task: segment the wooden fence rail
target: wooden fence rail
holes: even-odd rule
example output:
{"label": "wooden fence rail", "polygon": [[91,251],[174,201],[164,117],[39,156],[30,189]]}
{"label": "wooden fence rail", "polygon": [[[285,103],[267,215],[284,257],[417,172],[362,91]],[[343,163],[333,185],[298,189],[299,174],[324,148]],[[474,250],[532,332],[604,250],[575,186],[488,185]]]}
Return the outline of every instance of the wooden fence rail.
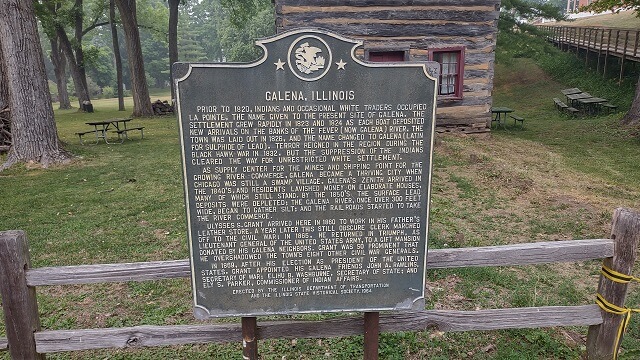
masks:
{"label": "wooden fence rail", "polygon": [[[598,305],[585,305],[581,306],[565,306],[483,310],[473,311],[454,311],[436,310],[408,313],[380,314],[380,332],[417,331],[428,329],[450,332],[459,331],[549,327],[558,326],[582,326],[597,325],[603,321]],[[192,344],[238,342],[242,342],[242,329],[240,324],[217,324],[212,325],[140,326],[124,328],[43,331],[35,333],[37,353],[47,353],[80,350]],[[293,338],[330,338],[363,334],[364,321],[361,316],[332,319],[321,321],[290,321],[262,322],[258,324],[258,339]]]}
{"label": "wooden fence rail", "polygon": [[[429,250],[427,265],[428,269],[471,267],[524,265],[541,264],[559,262],[573,262],[583,260],[600,259],[613,256],[614,250],[614,241],[607,239],[592,239],[564,241],[530,243],[500,246],[441,249]],[[70,285],[97,283],[157,280],[176,278],[185,278],[190,276],[190,267],[188,259],[180,260],[133,263],[109,264],[33,268],[26,271],[27,286]]]}
{"label": "wooden fence rail", "polygon": [[546,32],[547,39],[555,44],[560,48],[566,51],[574,51],[578,53],[582,50],[585,55],[585,62],[589,62],[589,57],[592,53],[597,55],[597,70],[600,71],[602,57],[602,62],[603,76],[606,76],[608,57],[613,56],[620,58],[620,72],[619,79],[621,80],[623,75],[624,65],[626,61],[640,62],[640,29],[634,29],[613,28],[601,27],[548,26],[539,26],[540,29]]}
{"label": "wooden fence rail", "polygon": [[[35,286],[154,280],[190,277],[189,260],[51,267],[30,269],[26,236],[20,231],[0,232],[0,286],[2,291],[7,338],[0,338],[0,351],[9,349],[12,359],[40,359],[47,353],[106,348],[124,348],[243,341],[241,324],[185,325],[63,330],[40,330],[37,311],[23,318],[12,317],[17,309],[27,314],[33,311],[23,299],[35,294]],[[380,315],[380,332],[413,331],[431,329],[442,331],[460,331],[563,326],[589,326],[589,359],[609,359],[615,350],[609,334],[616,334],[621,316],[609,316],[594,304],[578,306],[557,306],[469,311],[434,310],[385,314]],[[640,237],[640,214],[626,209],[617,209],[614,214],[611,239],[574,240],[485,247],[429,250],[428,269],[468,267],[525,265],[579,261],[604,258],[607,265],[616,271],[628,273],[633,266]],[[258,323],[257,339],[288,338],[326,338],[363,334],[363,317],[341,317],[320,321],[275,321]],[[601,277],[599,292],[617,306],[624,306],[627,285],[611,284],[608,279]],[[13,334],[28,334],[16,338]],[[12,281],[1,281],[9,277]]]}
{"label": "wooden fence rail", "polygon": [[619,57],[636,58],[640,57],[640,30],[636,29],[629,29],[598,27],[551,26],[539,26],[540,29],[546,31],[549,40],[562,45],[566,48],[583,49],[588,49],[593,52],[609,52],[610,55]]}

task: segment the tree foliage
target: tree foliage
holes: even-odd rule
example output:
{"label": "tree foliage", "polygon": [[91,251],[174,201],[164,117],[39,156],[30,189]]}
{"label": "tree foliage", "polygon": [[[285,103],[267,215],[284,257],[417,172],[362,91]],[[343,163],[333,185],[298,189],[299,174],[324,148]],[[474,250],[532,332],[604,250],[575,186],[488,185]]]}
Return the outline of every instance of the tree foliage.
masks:
{"label": "tree foliage", "polygon": [[[223,61],[224,57],[222,48],[220,42],[220,33],[224,16],[224,10],[219,0],[203,0],[198,2],[192,1],[180,9],[179,31],[178,35],[179,61],[190,61],[195,58],[199,57],[203,57],[205,61],[214,61],[218,62]],[[199,54],[192,53],[192,44],[197,44],[199,47]]]}
{"label": "tree foliage", "polygon": [[59,43],[61,49],[69,64],[79,105],[90,98],[86,76],[87,63],[84,52],[83,39],[86,33],[102,25],[106,24],[104,15],[105,3],[101,0],[78,0],[42,0],[34,2],[36,14],[45,32],[51,41]]}
{"label": "tree foliage", "polygon": [[221,5],[230,13],[228,19],[236,28],[242,28],[245,23],[261,12],[266,8],[271,6],[272,2],[269,0],[219,0]]}
{"label": "tree foliage", "polygon": [[255,46],[255,39],[266,37],[275,33],[273,5],[270,0],[242,1],[236,0],[203,0],[189,2],[181,8],[178,39],[180,61],[213,61],[217,62],[228,61],[251,61],[259,57],[260,49]]}
{"label": "tree foliage", "polygon": [[252,9],[253,13],[246,17],[242,23],[238,23],[233,20],[234,16],[227,17],[224,25],[221,29],[220,36],[220,41],[226,57],[229,61],[239,61],[246,62],[254,60],[260,55],[260,49],[255,46],[255,40],[266,37],[275,33],[274,11],[270,1],[268,2],[263,1]]}
{"label": "tree foliage", "polygon": [[567,7],[567,0],[549,0],[546,2],[556,7],[560,10],[561,13],[566,13]]}
{"label": "tree foliage", "polygon": [[619,12],[623,10],[635,10],[636,16],[640,17],[640,0],[597,0],[579,10],[584,11],[603,12],[608,11]]}
{"label": "tree foliage", "polygon": [[136,0],[136,16],[138,24],[140,30],[146,32],[157,41],[165,43],[166,46],[168,34],[167,27],[169,15],[169,11],[163,0]]}
{"label": "tree foliage", "polygon": [[[231,61],[252,61],[260,56],[260,48],[255,46],[255,40],[275,34],[275,20],[272,0],[180,0],[177,40],[180,61],[216,62]],[[117,82],[112,33],[109,27],[108,0],[36,0],[41,25],[48,38],[55,39],[60,28],[67,35],[72,50],[66,53],[75,63],[76,68],[81,65],[86,68],[87,82],[89,89],[92,82],[103,88],[116,88]],[[145,74],[150,86],[163,87],[171,83],[167,64],[169,60],[169,0],[136,0],[136,18],[140,34]],[[130,73],[129,55],[126,50],[122,27],[122,17],[118,13],[114,18],[118,28],[118,44],[122,52],[123,80],[128,89],[132,89]],[[83,22],[81,35],[77,41],[77,19],[81,9]],[[82,45],[82,63],[78,63],[75,54],[78,45]],[[49,39],[45,43],[49,49]],[[56,11],[51,12],[52,4]],[[55,75],[51,72],[51,80]]]}
{"label": "tree foliage", "polygon": [[535,32],[535,27],[526,22],[537,19],[550,19],[561,20],[565,19],[561,9],[555,4],[547,1],[521,0],[502,0],[500,16],[498,25],[500,31],[522,31]]}
{"label": "tree foliage", "polygon": [[112,60],[110,55],[112,50],[106,46],[97,46],[92,44],[84,47],[84,59],[89,77],[94,80],[99,87],[112,86],[115,84],[115,70],[112,64]]}

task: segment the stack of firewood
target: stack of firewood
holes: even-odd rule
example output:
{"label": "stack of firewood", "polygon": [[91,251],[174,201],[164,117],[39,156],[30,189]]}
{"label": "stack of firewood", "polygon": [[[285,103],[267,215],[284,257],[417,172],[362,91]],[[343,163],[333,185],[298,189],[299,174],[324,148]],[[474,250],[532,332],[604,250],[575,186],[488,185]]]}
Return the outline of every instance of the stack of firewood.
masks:
{"label": "stack of firewood", "polygon": [[11,130],[9,116],[9,107],[4,107],[0,112],[0,152],[4,152],[8,151],[11,146],[12,142]]}
{"label": "stack of firewood", "polygon": [[168,103],[168,101],[161,101],[159,99],[152,103],[152,107],[155,115],[162,115],[173,114],[174,110],[173,111],[173,106]]}

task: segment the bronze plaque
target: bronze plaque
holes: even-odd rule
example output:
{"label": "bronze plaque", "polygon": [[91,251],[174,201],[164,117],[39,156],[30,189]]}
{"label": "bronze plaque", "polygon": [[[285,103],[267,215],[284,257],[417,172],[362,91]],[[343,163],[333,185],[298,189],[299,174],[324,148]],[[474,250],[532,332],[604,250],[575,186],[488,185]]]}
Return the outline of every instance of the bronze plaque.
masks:
{"label": "bronze plaque", "polygon": [[197,318],[325,312],[424,309],[424,295],[431,165],[435,107],[436,63],[369,63],[355,57],[363,43],[322,30],[301,29],[256,42],[264,51],[263,57],[254,63],[174,63],[181,143],[195,314]]}

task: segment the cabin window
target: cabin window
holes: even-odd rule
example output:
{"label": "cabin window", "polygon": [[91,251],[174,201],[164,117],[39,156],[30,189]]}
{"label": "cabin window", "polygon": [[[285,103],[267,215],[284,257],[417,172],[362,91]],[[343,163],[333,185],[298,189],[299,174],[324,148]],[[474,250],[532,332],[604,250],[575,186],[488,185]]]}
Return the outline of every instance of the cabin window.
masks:
{"label": "cabin window", "polygon": [[407,60],[407,51],[375,51],[371,50],[367,52],[367,60],[374,62],[401,62]]}
{"label": "cabin window", "polygon": [[440,74],[438,91],[438,95],[447,98],[462,98],[462,86],[464,75],[464,48],[458,48],[436,49],[430,50],[430,60],[440,63]]}

